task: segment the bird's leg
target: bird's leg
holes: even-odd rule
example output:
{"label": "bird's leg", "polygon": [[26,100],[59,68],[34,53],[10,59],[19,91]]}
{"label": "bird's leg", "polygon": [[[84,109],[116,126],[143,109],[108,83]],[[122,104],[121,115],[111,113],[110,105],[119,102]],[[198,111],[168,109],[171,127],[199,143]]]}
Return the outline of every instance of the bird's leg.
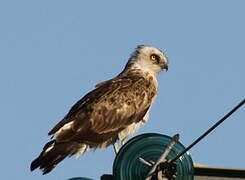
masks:
{"label": "bird's leg", "polygon": [[119,146],[117,142],[116,141],[113,145],[115,154],[117,154],[119,151]]}
{"label": "bird's leg", "polygon": [[122,145],[126,144],[127,140],[127,138],[125,137],[121,139],[120,137],[120,140]]}
{"label": "bird's leg", "polygon": [[[117,154],[118,153],[120,148],[119,147],[118,143],[116,141],[113,145],[115,154]],[[120,142],[121,140],[121,145],[123,145],[127,142],[127,138],[126,137],[122,138],[119,137]]]}

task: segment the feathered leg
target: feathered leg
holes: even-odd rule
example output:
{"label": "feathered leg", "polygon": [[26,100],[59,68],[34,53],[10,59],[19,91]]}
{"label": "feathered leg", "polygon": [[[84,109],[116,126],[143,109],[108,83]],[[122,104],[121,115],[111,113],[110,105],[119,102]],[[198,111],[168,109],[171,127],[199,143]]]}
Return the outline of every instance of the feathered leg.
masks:
{"label": "feathered leg", "polygon": [[[118,144],[116,141],[113,145],[114,151],[116,155],[118,153],[120,149]],[[127,138],[126,137],[122,138],[119,137],[120,142],[121,140],[121,144],[122,146],[127,142]]]}
{"label": "feathered leg", "polygon": [[120,140],[122,145],[126,144],[127,140],[126,136],[125,138],[121,139]]}
{"label": "feathered leg", "polygon": [[119,146],[117,142],[116,141],[113,145],[115,154],[117,154],[119,151]]}

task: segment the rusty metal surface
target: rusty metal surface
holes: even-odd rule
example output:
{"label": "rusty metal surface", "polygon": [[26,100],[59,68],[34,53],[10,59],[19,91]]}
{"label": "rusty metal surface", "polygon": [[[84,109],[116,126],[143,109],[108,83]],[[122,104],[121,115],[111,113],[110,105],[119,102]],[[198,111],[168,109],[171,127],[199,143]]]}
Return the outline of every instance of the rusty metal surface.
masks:
{"label": "rusty metal surface", "polygon": [[215,177],[201,176],[196,176],[195,175],[194,180],[245,180],[245,178],[234,178],[220,177]]}
{"label": "rusty metal surface", "polygon": [[204,166],[202,167],[198,166],[194,166],[194,171],[195,169],[194,175],[196,176],[200,176],[213,177],[214,180],[214,177],[221,178],[232,179],[236,179],[240,178],[245,179],[245,169],[227,168],[214,167]]}
{"label": "rusty metal surface", "polygon": [[[212,167],[199,164],[195,163],[194,166],[195,171],[194,176],[194,180],[245,180],[245,169],[232,168],[228,168]],[[103,175],[101,178],[101,180],[113,180],[112,175]]]}

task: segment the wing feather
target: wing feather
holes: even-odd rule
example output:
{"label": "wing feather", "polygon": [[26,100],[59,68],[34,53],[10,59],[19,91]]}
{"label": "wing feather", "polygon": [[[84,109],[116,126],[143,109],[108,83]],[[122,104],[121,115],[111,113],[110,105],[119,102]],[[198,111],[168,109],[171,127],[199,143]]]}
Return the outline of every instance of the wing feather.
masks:
{"label": "wing feather", "polygon": [[[57,124],[49,133],[50,135],[55,133],[66,124],[73,121],[73,125],[70,129],[73,133],[68,133],[70,137],[64,137],[70,139],[68,140],[82,138],[91,140],[91,136],[100,135],[104,135],[105,137],[109,137],[113,134],[117,133],[124,129],[129,125],[135,122],[138,122],[143,119],[144,116],[148,110],[156,93],[156,87],[153,82],[151,78],[144,78],[144,76],[138,74],[132,73],[125,76],[120,76],[108,81],[103,82],[95,89],[86,95],[74,105],[62,121]],[[74,134],[71,138],[70,134]]]}

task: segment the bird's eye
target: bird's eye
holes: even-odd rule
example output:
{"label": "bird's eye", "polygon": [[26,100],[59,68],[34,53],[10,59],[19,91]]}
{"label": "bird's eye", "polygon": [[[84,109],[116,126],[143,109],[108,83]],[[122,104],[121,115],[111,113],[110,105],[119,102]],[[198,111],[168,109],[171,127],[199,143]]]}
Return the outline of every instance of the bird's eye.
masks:
{"label": "bird's eye", "polygon": [[158,61],[160,58],[158,55],[154,54],[153,53],[150,57],[150,59],[154,61]]}

